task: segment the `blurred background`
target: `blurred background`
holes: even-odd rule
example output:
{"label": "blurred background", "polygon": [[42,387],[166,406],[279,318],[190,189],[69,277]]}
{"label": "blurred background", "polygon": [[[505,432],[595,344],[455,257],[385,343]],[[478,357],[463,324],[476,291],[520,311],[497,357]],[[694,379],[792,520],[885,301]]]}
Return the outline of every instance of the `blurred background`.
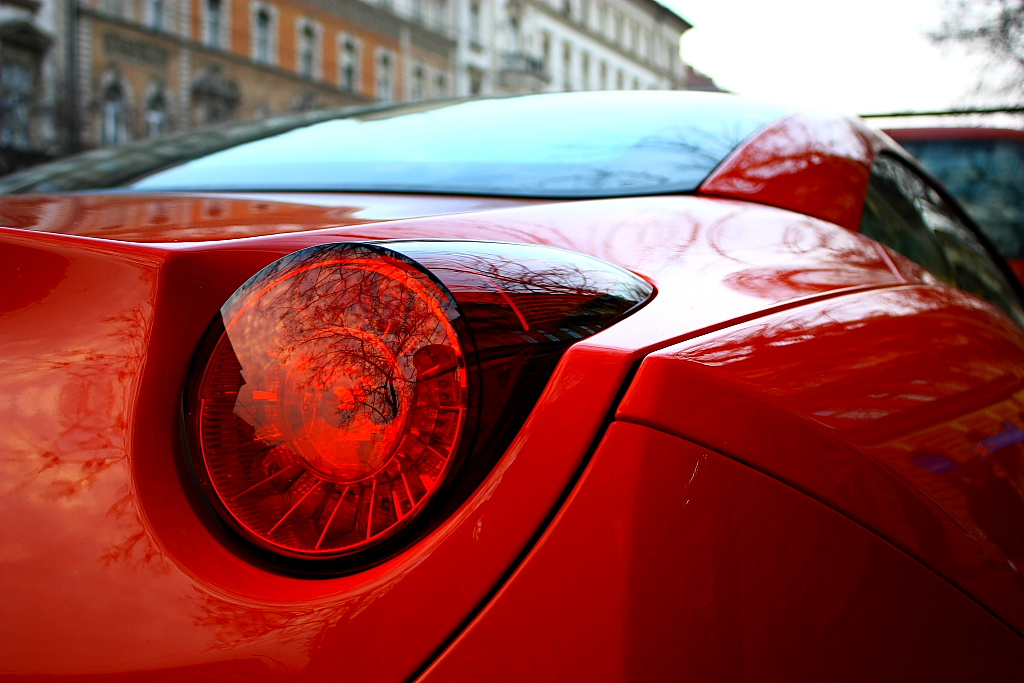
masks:
{"label": "blurred background", "polygon": [[[724,90],[755,98],[864,114],[964,111],[968,124],[987,116],[997,125],[1024,129],[1024,0],[861,0],[834,4],[813,0],[553,0],[0,0],[0,175],[77,152],[201,129],[229,121],[259,121],[273,115],[347,105],[570,90],[663,89]],[[876,125],[898,125],[906,116],[877,119]]]}

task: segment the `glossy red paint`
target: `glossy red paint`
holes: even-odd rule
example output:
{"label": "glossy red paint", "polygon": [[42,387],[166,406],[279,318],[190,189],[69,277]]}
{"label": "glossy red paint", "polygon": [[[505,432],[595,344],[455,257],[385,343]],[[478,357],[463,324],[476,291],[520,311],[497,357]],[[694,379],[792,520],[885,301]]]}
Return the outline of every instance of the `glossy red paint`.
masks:
{"label": "glossy red paint", "polygon": [[617,419],[653,426],[720,451],[802,490],[880,535],[965,591],[1021,633],[1024,628],[1024,432],[1024,342],[1016,325],[958,290],[914,286],[850,295],[789,310],[668,348],[646,358],[617,413]]}
{"label": "glossy red paint", "polygon": [[778,481],[708,449],[648,427],[614,421],[553,523],[510,579],[419,681],[484,680],[718,681],[869,680],[1016,680],[1024,663],[1024,642],[978,605],[918,563],[851,520]]}
{"label": "glossy red paint", "polygon": [[755,135],[733,152],[699,188],[701,194],[742,199],[796,211],[825,220],[855,231],[859,231],[863,202],[874,156],[883,145],[878,135],[859,122],[839,115],[823,113],[798,113],[777,121]]}
{"label": "glossy red paint", "polygon": [[[2,622],[3,661],[11,673],[137,675],[144,671],[173,680],[184,666],[195,675],[228,676],[225,662],[237,663],[239,677],[281,675],[304,681],[342,674],[349,680],[397,680],[410,676],[439,649],[496,586],[543,524],[591,446],[634,363],[655,348],[771,310],[859,289],[892,286],[907,278],[888,264],[870,242],[833,226],[789,213],[726,201],[668,197],[557,205],[194,245],[139,245],[3,230],[4,254],[20,249],[16,263],[39,263],[51,279],[32,288],[33,303],[3,316],[5,335],[14,342],[1,362],[16,382],[2,413],[5,459],[3,478],[19,491],[3,500],[4,546],[18,549],[1,568],[4,574],[3,613],[22,615]],[[401,556],[360,573],[315,581],[288,576],[246,561],[222,532],[208,526],[197,512],[182,466],[180,398],[193,354],[210,320],[236,287],[264,264],[311,243],[352,239],[437,236],[512,239],[557,245],[614,260],[649,277],[661,293],[636,315],[569,350],[527,422],[493,472],[463,506]]]}
{"label": "glossy red paint", "polygon": [[[734,153],[701,189],[702,194],[559,202],[375,195],[86,195],[4,198],[0,206],[0,275],[5,278],[0,320],[5,401],[0,403],[0,586],[0,666],[6,675],[45,680],[252,680],[567,679],[733,678],[1014,679],[1022,667],[1021,539],[1024,336],[1001,313],[857,234],[867,171],[886,138],[834,117],[806,114],[771,125]],[[506,450],[493,453],[482,480],[392,554],[313,577],[262,561],[208,511],[188,469],[182,398],[208,328],[232,293],[262,267],[305,247],[341,242],[438,238],[543,244],[602,259],[637,273],[657,288],[656,298],[632,316],[569,348]]]}

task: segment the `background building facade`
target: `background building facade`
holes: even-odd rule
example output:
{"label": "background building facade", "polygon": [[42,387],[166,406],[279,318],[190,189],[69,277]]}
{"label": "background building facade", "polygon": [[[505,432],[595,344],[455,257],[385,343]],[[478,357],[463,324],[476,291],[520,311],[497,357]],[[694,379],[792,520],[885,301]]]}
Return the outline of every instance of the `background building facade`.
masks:
{"label": "background building facade", "polygon": [[458,90],[461,95],[509,94],[582,90],[637,89],[687,89],[692,72],[679,57],[680,36],[692,26],[684,19],[654,0],[507,0],[496,2],[481,0],[461,0],[458,4]]}
{"label": "background building facade", "polygon": [[380,101],[414,101],[446,97],[598,89],[688,88],[704,83],[679,58],[679,40],[690,24],[654,0],[0,0],[0,173],[84,149],[115,145],[229,121],[258,120],[275,114]]}

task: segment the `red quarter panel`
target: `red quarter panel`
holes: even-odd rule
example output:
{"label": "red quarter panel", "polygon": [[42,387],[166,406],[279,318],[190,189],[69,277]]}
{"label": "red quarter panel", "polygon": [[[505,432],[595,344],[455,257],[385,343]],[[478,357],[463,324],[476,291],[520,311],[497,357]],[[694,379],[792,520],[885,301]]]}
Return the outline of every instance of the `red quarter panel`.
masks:
{"label": "red quarter panel", "polygon": [[808,305],[669,347],[645,359],[618,412],[618,419],[650,425],[722,452],[793,485],[880,534],[976,598],[1019,631],[1024,631],[1024,380],[1024,341],[1020,329],[995,309],[962,292],[946,288],[907,287],[850,295]]}
{"label": "red quarter panel", "polygon": [[700,446],[646,427],[616,421],[611,427],[564,507],[520,569],[420,681],[811,681],[949,681],[972,680],[1016,681],[1024,665],[1024,642],[978,605],[924,567],[862,527],[807,496],[767,476]]}

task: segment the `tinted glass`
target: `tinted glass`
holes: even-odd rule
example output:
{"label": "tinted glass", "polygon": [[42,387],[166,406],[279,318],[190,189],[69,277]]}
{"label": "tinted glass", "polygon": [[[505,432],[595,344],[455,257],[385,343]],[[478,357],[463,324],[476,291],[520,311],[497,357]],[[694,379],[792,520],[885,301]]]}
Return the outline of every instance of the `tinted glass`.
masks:
{"label": "tinted glass", "polygon": [[943,183],[954,197],[963,205],[1005,256],[1012,258],[1024,258],[1024,142],[1008,139],[964,139],[960,140],[911,140],[900,143]]}
{"label": "tinted glass", "polygon": [[134,178],[117,177],[112,183],[99,179],[88,187],[99,188],[119,184],[146,191],[308,190],[429,192],[570,198],[693,191],[734,148],[762,126],[789,112],[785,108],[745,103],[731,96],[672,92],[593,92],[410,106],[303,121],[227,149],[222,145],[183,163],[138,164]]}
{"label": "tinted glass", "polygon": [[1013,287],[973,232],[942,199],[926,180],[897,159],[882,154],[875,162],[861,227],[863,233],[914,260],[946,283],[956,285],[997,305],[1024,326],[1024,311]]}
{"label": "tinted glass", "polygon": [[911,259],[947,284],[956,285],[956,280],[953,271],[941,246],[931,231],[913,198],[923,191],[915,176],[907,174],[902,164],[883,156],[878,159],[873,168],[861,226],[861,232]]}

